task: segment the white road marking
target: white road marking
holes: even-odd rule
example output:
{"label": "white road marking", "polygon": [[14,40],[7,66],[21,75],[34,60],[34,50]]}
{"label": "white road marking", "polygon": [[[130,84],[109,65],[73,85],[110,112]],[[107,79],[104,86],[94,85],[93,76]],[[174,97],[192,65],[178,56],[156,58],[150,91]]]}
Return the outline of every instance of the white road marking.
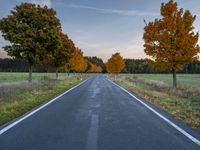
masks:
{"label": "white road marking", "polygon": [[88,135],[87,142],[86,150],[97,150],[98,133],[98,128],[99,116],[97,114],[93,114],[91,119],[91,123]]}
{"label": "white road marking", "polygon": [[35,110],[31,112],[23,117],[7,126],[0,130],[0,135],[1,135],[5,132],[7,131],[21,122],[34,114],[42,109],[55,101],[59,98],[71,91],[81,85],[87,81],[88,80],[86,80],[82,82],[66,91],[53,99],[41,106]]}
{"label": "white road marking", "polygon": [[189,139],[195,143],[199,146],[200,146],[200,140],[199,140],[191,135],[180,127],[165,117],[154,109],[138,98],[131,93],[127,90],[119,85],[108,79],[106,79],[121,89],[132,97],[143,105],[155,114],[166,122],[177,130],[184,135]]}

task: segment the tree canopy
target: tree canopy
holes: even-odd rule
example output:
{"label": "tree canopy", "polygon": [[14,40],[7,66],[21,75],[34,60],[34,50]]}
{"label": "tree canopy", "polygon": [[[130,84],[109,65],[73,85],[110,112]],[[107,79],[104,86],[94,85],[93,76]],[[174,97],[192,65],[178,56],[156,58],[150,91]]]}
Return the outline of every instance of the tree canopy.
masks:
{"label": "tree canopy", "polygon": [[124,59],[120,56],[120,53],[115,53],[115,55],[114,53],[110,59],[109,58],[106,64],[106,66],[107,72],[112,73],[119,73],[124,69],[125,65]]}
{"label": "tree canopy", "polygon": [[74,72],[83,72],[85,71],[87,66],[87,62],[85,60],[83,56],[83,52],[79,49],[77,48],[74,52],[70,60],[69,61],[68,67],[69,67],[68,69]]}
{"label": "tree canopy", "polygon": [[74,51],[74,45],[72,41],[68,38],[68,36],[61,32],[60,32],[59,36],[61,43],[61,44],[58,48],[53,50],[52,52],[47,55],[46,60],[47,64],[48,64],[52,65],[56,67],[56,76],[58,79],[58,71],[59,67],[64,67],[68,62],[69,64],[69,60],[71,56]]}

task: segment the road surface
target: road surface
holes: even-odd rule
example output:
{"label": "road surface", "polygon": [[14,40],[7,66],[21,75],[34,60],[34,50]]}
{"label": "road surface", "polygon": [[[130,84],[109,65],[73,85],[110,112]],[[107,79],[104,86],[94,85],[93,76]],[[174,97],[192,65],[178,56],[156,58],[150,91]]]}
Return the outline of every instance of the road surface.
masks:
{"label": "road surface", "polygon": [[106,79],[104,75],[99,75],[91,79],[90,79],[83,84],[64,95],[57,100],[21,122],[2,134],[0,136],[0,150],[199,150],[200,147],[174,128],[168,124],[115,85]]}

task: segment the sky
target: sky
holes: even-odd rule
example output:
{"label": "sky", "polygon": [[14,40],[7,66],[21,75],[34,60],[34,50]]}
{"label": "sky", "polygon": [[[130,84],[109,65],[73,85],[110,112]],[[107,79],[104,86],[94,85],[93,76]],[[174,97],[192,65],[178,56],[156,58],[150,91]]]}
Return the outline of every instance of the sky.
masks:
{"label": "sky", "polygon": [[[143,36],[144,26],[145,25],[144,20],[147,22],[152,21],[156,18],[160,18],[160,6],[162,2],[166,3],[169,0],[0,0],[0,18],[6,17],[15,6],[23,2],[27,2],[39,4],[43,6],[46,5],[56,10],[57,16],[60,20],[62,27],[63,32],[67,34],[74,42],[77,47],[81,48],[85,56],[96,56],[102,58],[105,62],[113,53],[118,52],[125,58],[134,58],[138,59],[147,57],[144,52],[143,44],[144,44],[142,37]],[[198,15],[194,24],[195,30],[197,33],[200,29],[200,0],[177,0],[179,8],[189,9],[193,15]],[[7,57],[7,56],[2,47],[10,43],[4,40],[0,34],[0,57]]]}

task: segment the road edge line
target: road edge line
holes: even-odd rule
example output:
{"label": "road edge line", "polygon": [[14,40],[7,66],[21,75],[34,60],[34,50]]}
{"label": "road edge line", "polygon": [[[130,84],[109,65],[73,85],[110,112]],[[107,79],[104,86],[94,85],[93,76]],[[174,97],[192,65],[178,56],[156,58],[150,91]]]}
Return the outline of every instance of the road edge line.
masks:
{"label": "road edge line", "polygon": [[74,89],[85,83],[85,82],[89,80],[90,79],[87,79],[83,81],[77,85],[74,86],[69,89],[61,94],[52,99],[46,103],[42,105],[38,108],[32,111],[21,118],[8,125],[7,126],[2,128],[0,131],[0,135],[1,135],[10,129],[18,124],[24,120],[28,118],[42,109],[49,105],[55,101],[59,98],[68,93]]}
{"label": "road edge line", "polygon": [[162,119],[177,130],[178,131],[181,133],[193,142],[199,146],[200,146],[200,140],[198,140],[198,139],[194,137],[183,129],[168,119],[154,109],[144,102],[135,96],[127,90],[121,86],[117,84],[109,79],[106,80],[110,81],[113,84],[118,87],[129,95],[133,98],[139,102],[152,112]]}

